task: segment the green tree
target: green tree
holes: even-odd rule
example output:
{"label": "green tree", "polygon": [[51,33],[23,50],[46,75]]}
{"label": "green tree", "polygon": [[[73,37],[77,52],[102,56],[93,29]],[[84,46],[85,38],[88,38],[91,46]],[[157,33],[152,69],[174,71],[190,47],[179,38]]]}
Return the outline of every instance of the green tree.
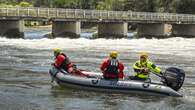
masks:
{"label": "green tree", "polygon": [[24,7],[32,7],[32,4],[31,4],[27,2],[21,2],[20,1],[19,6]]}
{"label": "green tree", "polygon": [[155,12],[157,7],[156,6],[157,3],[156,0],[138,0],[140,1],[136,0],[127,0],[123,1],[125,2],[124,10],[128,10],[135,11],[144,12],[142,11],[146,12],[144,11],[149,12]]}
{"label": "green tree", "polygon": [[97,4],[96,0],[79,0],[79,7],[83,9],[95,9],[95,8]]}
{"label": "green tree", "polygon": [[113,0],[100,0],[97,5],[96,8],[96,9],[101,10],[112,10],[112,8]]}
{"label": "green tree", "polygon": [[77,8],[81,8],[80,4],[81,4],[80,0],[54,0],[53,2],[53,6],[59,8],[73,8],[73,9]]}
{"label": "green tree", "polygon": [[168,12],[175,13],[173,12],[180,13],[184,13],[195,14],[195,0],[0,0],[0,6],[3,7],[23,6],[26,7],[30,6],[41,7],[45,7],[64,8],[70,8],[77,9],[75,8],[86,9],[90,9],[109,10],[118,10],[122,11],[122,10],[126,11],[130,10],[132,11],[145,12]]}
{"label": "green tree", "polygon": [[50,0],[35,0],[34,2],[34,6],[37,7],[50,7]]}
{"label": "green tree", "polygon": [[176,7],[175,8],[177,13],[184,13],[191,14],[195,14],[195,0],[180,0],[176,2]]}
{"label": "green tree", "polygon": [[134,11],[136,10],[136,6],[135,2],[136,4],[135,0],[125,0],[124,3],[125,4],[124,7],[124,11],[129,11],[127,10]]}
{"label": "green tree", "polygon": [[156,6],[158,7],[157,11],[160,12],[175,12],[175,8],[177,4],[175,3],[179,0],[157,0],[157,2]]}
{"label": "green tree", "polygon": [[125,10],[125,0],[115,0],[114,2],[113,0],[112,6],[112,10],[121,11]]}

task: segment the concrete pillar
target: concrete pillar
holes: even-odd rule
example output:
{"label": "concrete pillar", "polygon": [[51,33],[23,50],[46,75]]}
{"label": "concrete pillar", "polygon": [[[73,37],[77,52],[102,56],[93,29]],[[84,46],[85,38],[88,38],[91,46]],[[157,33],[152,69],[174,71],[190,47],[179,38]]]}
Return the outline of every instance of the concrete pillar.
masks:
{"label": "concrete pillar", "polygon": [[124,22],[120,23],[115,23],[111,22],[113,23],[99,23],[98,26],[98,37],[113,38],[118,38],[127,37],[128,29],[128,23]]}
{"label": "concrete pillar", "polygon": [[195,37],[195,24],[172,24],[172,32],[173,36],[182,37]]}
{"label": "concrete pillar", "polygon": [[153,37],[162,38],[169,36],[171,32],[171,25],[167,24],[157,23],[145,23],[141,24],[138,24],[137,30],[138,32],[138,37],[142,37],[151,38]]}
{"label": "concrete pillar", "polygon": [[24,20],[12,20],[2,19],[4,20],[0,20],[0,36],[4,36],[8,38],[24,38]]}
{"label": "concrete pillar", "polygon": [[53,21],[52,26],[52,35],[55,37],[67,37],[76,38],[80,37],[81,30],[80,21]]}

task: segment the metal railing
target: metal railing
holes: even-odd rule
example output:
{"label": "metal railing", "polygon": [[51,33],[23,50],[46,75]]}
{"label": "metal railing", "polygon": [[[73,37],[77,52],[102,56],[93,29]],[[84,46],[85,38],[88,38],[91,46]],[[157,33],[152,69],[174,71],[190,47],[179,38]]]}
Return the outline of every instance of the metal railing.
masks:
{"label": "metal railing", "polygon": [[11,17],[31,18],[48,18],[48,19],[52,18],[67,19],[71,18],[72,19],[88,19],[107,20],[115,20],[134,21],[143,21],[166,22],[185,22],[194,23],[195,21],[195,15],[185,14],[165,13],[159,13],[141,12],[121,11],[113,11],[93,10],[89,10],[75,9],[71,9],[51,8],[38,8],[28,7],[26,8],[18,7],[16,8],[0,8],[0,16]]}

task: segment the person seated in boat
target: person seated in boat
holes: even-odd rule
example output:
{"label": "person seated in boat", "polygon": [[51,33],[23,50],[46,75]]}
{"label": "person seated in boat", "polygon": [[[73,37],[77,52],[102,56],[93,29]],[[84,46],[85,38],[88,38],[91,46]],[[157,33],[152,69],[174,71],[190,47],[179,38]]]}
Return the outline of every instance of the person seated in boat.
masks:
{"label": "person seated in boat", "polygon": [[61,52],[61,49],[57,48],[55,48],[54,50],[53,48],[55,60],[54,66],[58,69],[63,72],[64,71],[73,75],[83,76],[87,76],[86,75],[82,73],[79,69],[76,68],[76,65],[71,62],[66,54]]}
{"label": "person seated in boat", "polygon": [[118,52],[114,51],[112,51],[111,53],[110,51],[109,58],[105,59],[101,65],[100,68],[103,74],[104,79],[123,79],[124,75],[123,70],[124,70],[124,66],[122,62],[121,62],[117,59],[118,55]]}
{"label": "person seated in boat", "polygon": [[148,79],[149,77],[150,72],[153,72],[157,74],[162,74],[161,69],[154,64],[154,63],[149,60],[148,55],[147,53],[143,52],[142,54],[141,52],[140,59],[134,63],[133,67],[135,74],[134,76],[130,76],[129,78],[133,80],[143,80],[143,81]]}

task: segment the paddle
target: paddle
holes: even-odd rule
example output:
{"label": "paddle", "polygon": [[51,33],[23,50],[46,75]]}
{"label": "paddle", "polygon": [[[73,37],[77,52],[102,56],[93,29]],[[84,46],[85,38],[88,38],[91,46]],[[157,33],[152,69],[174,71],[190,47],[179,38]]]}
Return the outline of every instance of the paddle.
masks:
{"label": "paddle", "polygon": [[163,72],[162,74],[160,74],[152,72],[149,72],[161,78],[162,79],[167,79],[163,76]]}
{"label": "paddle", "polygon": [[158,74],[159,73],[149,72],[161,78],[161,82],[164,84],[167,84],[166,80],[167,82],[167,80],[165,76],[164,77],[164,73]]}
{"label": "paddle", "polygon": [[65,74],[69,74],[64,70],[62,69],[58,69],[61,73]]}

